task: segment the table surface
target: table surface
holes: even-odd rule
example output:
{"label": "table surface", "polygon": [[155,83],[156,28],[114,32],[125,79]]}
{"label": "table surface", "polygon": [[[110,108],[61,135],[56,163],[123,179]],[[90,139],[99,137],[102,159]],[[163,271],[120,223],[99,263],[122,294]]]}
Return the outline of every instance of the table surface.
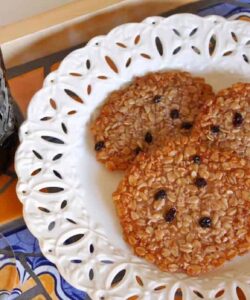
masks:
{"label": "table surface", "polygon": [[[1,261],[0,270],[0,295],[6,290],[14,285],[16,288],[8,299],[35,299],[87,299],[87,296],[82,292],[75,289],[62,279],[54,265],[46,260],[41,254],[37,240],[29,232],[21,218],[22,214],[22,209],[21,205],[17,199],[15,191],[16,175],[12,166],[5,175],[0,176],[0,199],[1,203],[0,218],[1,229],[15,253],[16,259],[16,266],[6,260],[6,262]],[[41,88],[44,77],[48,72],[57,68],[56,56],[53,56],[49,64],[43,65],[44,60],[39,64],[33,64],[39,67],[32,68],[29,64],[22,66],[21,72],[16,68],[9,70],[10,84],[11,90],[24,115],[32,95]],[[202,8],[196,5],[186,7],[184,10],[196,13],[202,16],[212,14],[216,14],[232,18],[238,18],[250,21],[250,8],[242,7],[228,3],[212,4],[210,1],[210,5]],[[158,8],[156,4],[155,11],[162,12],[168,11],[167,1],[164,6],[160,0]],[[150,15],[152,7],[149,2],[148,9],[145,3],[145,7],[141,16]],[[125,19],[123,15],[122,22],[130,21],[129,15]],[[118,9],[117,18],[122,15],[123,11]],[[243,295],[240,295],[240,299],[244,299]],[[103,24],[103,18],[99,25]],[[179,11],[183,11],[181,7]]]}

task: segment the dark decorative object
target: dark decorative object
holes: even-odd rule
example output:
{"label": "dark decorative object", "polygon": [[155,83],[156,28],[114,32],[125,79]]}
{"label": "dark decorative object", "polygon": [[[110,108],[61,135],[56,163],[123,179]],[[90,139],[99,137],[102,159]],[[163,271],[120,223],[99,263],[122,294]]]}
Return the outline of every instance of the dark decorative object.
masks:
{"label": "dark decorative object", "polygon": [[0,49],[0,173],[4,172],[11,162],[13,162],[14,155],[18,142],[18,128],[22,120],[20,111],[14,101],[12,96],[6,79],[5,72],[5,67],[3,61],[3,57]]}

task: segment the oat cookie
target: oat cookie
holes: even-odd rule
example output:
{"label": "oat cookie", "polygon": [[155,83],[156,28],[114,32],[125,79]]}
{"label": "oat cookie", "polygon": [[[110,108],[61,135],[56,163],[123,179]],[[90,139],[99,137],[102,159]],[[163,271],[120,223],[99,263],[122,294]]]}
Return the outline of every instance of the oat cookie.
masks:
{"label": "oat cookie", "polygon": [[211,86],[207,85],[202,78],[196,78],[185,72],[166,72],[162,73],[152,73],[143,77],[137,78],[128,86],[111,94],[102,108],[99,115],[91,127],[95,142],[95,148],[98,160],[102,162],[111,170],[119,169],[123,170],[127,168],[129,164],[141,151],[145,151],[155,145],[160,144],[168,137],[180,133],[189,133],[195,119],[202,105],[214,96],[212,90]]}
{"label": "oat cookie", "polygon": [[237,83],[231,87],[220,91],[214,100],[209,100],[202,110],[201,114],[198,116],[196,124],[194,128],[194,135],[198,136],[201,140],[205,140],[209,142],[209,144],[213,144],[224,149],[230,149],[237,152],[240,156],[245,156],[250,160],[250,83]]}
{"label": "oat cookie", "polygon": [[207,147],[207,144],[197,143],[191,137],[183,136],[167,142],[164,147],[150,151],[150,153],[141,153],[136,159],[125,175],[113,197],[123,230],[125,240],[129,243],[137,255],[156,265],[163,271],[176,272],[185,272],[192,276],[212,270],[237,255],[241,255],[250,250],[250,174],[249,161],[236,155],[232,152],[224,152],[216,148]]}

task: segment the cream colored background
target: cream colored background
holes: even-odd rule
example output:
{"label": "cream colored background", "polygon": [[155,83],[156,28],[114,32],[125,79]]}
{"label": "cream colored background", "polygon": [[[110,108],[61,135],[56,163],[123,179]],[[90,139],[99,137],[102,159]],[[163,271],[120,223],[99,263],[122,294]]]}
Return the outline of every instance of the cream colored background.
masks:
{"label": "cream colored background", "polygon": [[[0,26],[4,26],[30,17],[47,11],[58,7],[71,2],[73,2],[76,0],[0,0]],[[83,0],[81,1],[87,1]]]}
{"label": "cream colored background", "polygon": [[[6,65],[8,68],[25,63],[38,58],[82,43],[92,38],[93,36],[105,34],[113,28],[123,23],[130,22],[138,22],[151,15],[157,15],[177,7],[181,5],[196,1],[197,0],[77,0],[62,6],[23,20],[0,28],[0,43],[5,60]],[[21,1],[19,0],[0,0],[1,1]],[[41,0],[31,0],[35,2]]]}

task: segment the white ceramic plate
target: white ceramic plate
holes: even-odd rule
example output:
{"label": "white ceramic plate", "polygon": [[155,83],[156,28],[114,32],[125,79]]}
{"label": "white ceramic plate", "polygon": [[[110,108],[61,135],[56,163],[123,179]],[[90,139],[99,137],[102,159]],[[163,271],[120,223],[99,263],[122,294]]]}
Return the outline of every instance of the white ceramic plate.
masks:
{"label": "white ceramic plate", "polygon": [[[146,262],[134,256],[123,241],[121,232],[112,202],[111,195],[121,177],[122,173],[111,173],[96,161],[92,140],[89,133],[89,124],[99,106],[108,94],[132,80],[134,76],[143,75],[147,72],[172,69],[185,70],[205,77],[215,90],[229,86],[234,82],[249,80],[250,64],[250,24],[242,21],[228,21],[220,17],[212,16],[204,18],[188,14],[180,14],[168,18],[150,17],[141,23],[125,24],[114,29],[106,36],[100,36],[91,40],[87,46],[72,53],[64,59],[58,70],[47,77],[43,87],[33,98],[29,106],[27,121],[22,125],[20,133],[21,144],[16,156],[16,169],[19,179],[17,193],[24,206],[24,218],[31,232],[38,238],[43,254],[50,260],[56,264],[63,277],[74,286],[87,292],[93,300],[144,299],[157,300],[174,299],[177,290],[181,289],[184,299],[200,299],[201,295],[206,299],[237,299],[237,286],[250,298],[250,264],[249,255],[237,259],[214,272],[195,278],[188,277],[182,274],[171,274],[162,272]],[[224,291],[219,298],[215,298],[219,291]],[[113,284],[119,274],[119,284]]]}

